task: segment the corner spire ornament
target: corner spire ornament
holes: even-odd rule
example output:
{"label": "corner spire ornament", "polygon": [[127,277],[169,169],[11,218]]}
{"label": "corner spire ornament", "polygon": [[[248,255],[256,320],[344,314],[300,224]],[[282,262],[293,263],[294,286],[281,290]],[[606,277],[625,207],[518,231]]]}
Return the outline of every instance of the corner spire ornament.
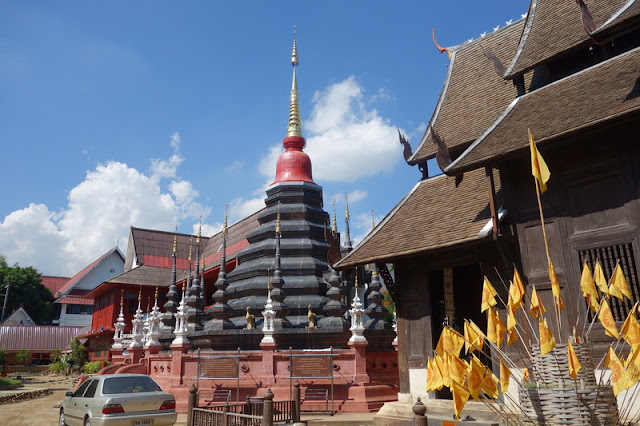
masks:
{"label": "corner spire ornament", "polygon": [[291,63],[293,68],[293,74],[290,101],[290,109],[287,136],[293,136],[302,137],[300,115],[298,103],[298,93],[297,86],[296,69],[299,64],[297,49],[296,34],[296,28],[294,25],[294,34],[293,47],[291,59]]}
{"label": "corner spire ornament", "polygon": [[333,207],[332,224],[331,230],[334,234],[337,233],[337,223],[335,207],[336,200],[334,199],[332,203]]}
{"label": "corner spire ornament", "polygon": [[174,238],[172,250],[172,253],[175,255],[177,252],[177,226],[175,227]]}

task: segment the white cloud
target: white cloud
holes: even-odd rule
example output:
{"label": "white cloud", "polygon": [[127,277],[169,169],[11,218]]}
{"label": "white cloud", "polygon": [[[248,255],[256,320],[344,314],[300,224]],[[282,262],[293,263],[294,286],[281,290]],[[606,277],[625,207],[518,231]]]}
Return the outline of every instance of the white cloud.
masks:
{"label": "white cloud", "polygon": [[[316,92],[313,98],[314,105],[310,119],[304,123],[307,134],[307,145],[305,150],[312,160],[314,181],[350,182],[382,172],[389,172],[402,157],[401,148],[398,142],[396,129],[380,116],[370,104],[374,101],[382,101],[391,97],[382,89],[367,102],[362,88],[353,76],[331,85],[321,92]],[[267,177],[274,177],[276,159],[282,150],[281,145],[270,147],[269,151],[262,159],[258,170]]]}
{"label": "white cloud", "polygon": [[177,133],[172,136],[173,156],[168,160],[152,159],[150,172],[145,174],[123,163],[114,161],[99,165],[93,171],[88,171],[84,180],[69,192],[67,207],[59,212],[52,212],[44,204],[30,204],[27,208],[13,212],[0,221],[0,253],[5,254],[11,263],[17,262],[24,266],[32,265],[45,274],[71,276],[111,248],[119,241],[122,248],[126,245],[130,226],[170,230],[181,220],[198,217],[201,213],[207,215],[210,211],[195,201],[199,194],[188,181],[176,179],[178,167],[182,161],[177,149],[179,137]]}
{"label": "white cloud", "polygon": [[234,223],[256,212],[265,207],[264,199],[266,198],[266,194],[258,197],[246,199],[242,198],[237,198],[231,201],[229,205],[229,222]]}

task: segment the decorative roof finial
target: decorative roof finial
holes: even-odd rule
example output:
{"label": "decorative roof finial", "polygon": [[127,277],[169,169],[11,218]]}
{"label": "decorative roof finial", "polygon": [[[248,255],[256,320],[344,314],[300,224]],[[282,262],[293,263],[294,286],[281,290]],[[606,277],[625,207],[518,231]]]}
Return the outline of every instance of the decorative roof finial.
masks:
{"label": "decorative roof finial", "polygon": [[355,288],[358,288],[358,271],[356,267],[355,270]]}
{"label": "decorative roof finial", "polygon": [[296,68],[299,64],[296,39],[296,28],[294,25],[294,37],[292,54],[291,59],[291,63],[293,67],[293,72],[292,85],[290,99],[290,112],[287,136],[295,136],[302,137],[300,115],[298,103],[298,96],[296,72]]}
{"label": "decorative roof finial", "polygon": [[346,193],[344,194],[345,200],[345,219],[348,220],[350,219],[349,210],[348,198],[348,194]]}
{"label": "decorative roof finial", "polygon": [[227,215],[228,207],[228,203],[225,203],[225,212],[224,221],[222,229],[222,233],[225,234],[227,234],[228,230],[228,213]]}
{"label": "decorative roof finial", "polygon": [[371,220],[372,230],[375,229],[375,214],[373,208],[371,211],[371,216],[372,222]]}
{"label": "decorative roof finial", "polygon": [[201,243],[201,239],[202,221],[202,215],[201,213],[200,218],[198,232],[196,240],[196,244],[198,245]]}
{"label": "decorative roof finial", "polygon": [[156,286],[155,289],[155,293],[154,298],[157,299],[158,297],[158,286]]}
{"label": "decorative roof finial", "polygon": [[268,278],[267,289],[269,292],[272,288],[271,287],[271,282],[270,269],[268,269]]}
{"label": "decorative roof finial", "polygon": [[142,289],[142,285],[140,285],[139,289],[138,300],[139,304],[138,302],[138,308],[140,308],[141,304],[141,297]]}
{"label": "decorative roof finial", "polygon": [[331,226],[331,229],[333,233],[337,233],[337,223],[335,207],[336,200],[334,199],[332,203],[333,207],[332,228]]}
{"label": "decorative roof finial", "polygon": [[349,211],[348,198],[348,194],[346,193],[344,194],[345,200],[345,247],[348,251],[352,249],[352,243],[350,239],[349,219],[350,219]]}
{"label": "decorative roof finial", "polygon": [[275,230],[276,234],[281,235],[281,225],[280,206],[280,202],[278,201],[277,215],[276,228]]}
{"label": "decorative roof finial", "polygon": [[124,289],[121,289],[121,293],[120,304],[122,310],[124,295]]}
{"label": "decorative roof finial", "polygon": [[188,260],[190,264],[192,260],[192,244],[193,236],[191,236],[190,239],[189,243],[189,247]]}
{"label": "decorative roof finial", "polygon": [[176,225],[174,235],[174,239],[172,251],[174,254],[177,253],[177,229],[178,227]]}

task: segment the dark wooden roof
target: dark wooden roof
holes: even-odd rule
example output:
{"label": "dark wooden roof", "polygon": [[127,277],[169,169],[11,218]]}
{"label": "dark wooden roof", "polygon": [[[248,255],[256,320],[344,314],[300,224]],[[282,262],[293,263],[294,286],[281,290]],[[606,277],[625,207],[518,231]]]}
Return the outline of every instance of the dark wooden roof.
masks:
{"label": "dark wooden roof", "polygon": [[[481,38],[454,48],[448,75],[430,123],[450,150],[470,143],[481,135],[484,130],[492,123],[516,95],[516,90],[510,81],[506,81],[497,74],[491,61],[485,56],[483,48],[498,57],[506,66],[513,56],[523,29],[523,19]],[[432,137],[431,130],[427,128],[418,147],[410,160],[410,164],[417,164],[436,155],[436,147]]]}
{"label": "dark wooden roof", "polygon": [[[112,278],[105,282],[109,284],[124,284],[140,286],[167,287],[171,284],[171,279],[172,269],[168,268],[143,265],[123,273]],[[178,272],[178,280],[182,275],[186,275],[186,271],[182,270]],[[87,297],[91,296],[89,293]]]}
{"label": "dark wooden roof", "polygon": [[[491,218],[488,202],[489,198],[489,185],[484,170],[476,170],[465,175],[460,185],[456,189],[455,178],[443,175],[419,182],[409,193],[352,252],[340,261],[335,267],[340,268],[381,261],[391,262],[400,257],[420,254],[477,240],[480,232]],[[497,190],[499,190],[499,179],[496,178]]]}
{"label": "dark wooden roof", "polygon": [[[512,60],[507,66],[506,78],[510,79],[532,69],[539,64],[568,50],[591,42],[589,37],[582,25],[580,20],[581,10],[575,1],[553,0],[532,0],[525,22],[524,31],[515,55]],[[603,25],[619,10],[623,7],[628,0],[590,0],[586,2],[593,17],[596,28]]]}
{"label": "dark wooden roof", "polygon": [[627,24],[630,20],[637,20],[640,16],[640,0],[630,0],[619,10],[605,23],[601,27],[597,28],[594,34],[597,35],[604,32],[613,27]]}
{"label": "dark wooden roof", "polygon": [[445,170],[449,174],[455,174],[478,167],[489,162],[496,163],[508,155],[520,150],[528,149],[527,128],[530,128],[537,142],[544,145],[546,141],[592,126],[598,125],[613,119],[640,113],[640,47],[630,51],[522,96],[512,102],[499,119],[454,162]]}
{"label": "dark wooden roof", "polygon": [[[157,258],[167,258],[171,259],[173,247],[174,235],[177,237],[177,253],[179,259],[187,259],[189,251],[190,244],[195,245],[196,236],[185,234],[175,234],[172,232],[131,227],[131,231],[132,241],[134,245],[138,264],[147,264],[156,266],[154,260]],[[202,237],[203,245],[207,243],[210,238]],[[195,251],[193,251],[193,257],[195,257]]]}

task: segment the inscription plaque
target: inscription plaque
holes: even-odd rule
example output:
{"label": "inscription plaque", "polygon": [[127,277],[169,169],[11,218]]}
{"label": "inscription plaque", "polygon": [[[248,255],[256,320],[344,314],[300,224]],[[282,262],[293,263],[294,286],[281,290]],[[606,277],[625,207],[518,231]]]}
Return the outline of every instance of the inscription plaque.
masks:
{"label": "inscription plaque", "polygon": [[331,376],[331,358],[327,356],[309,356],[305,357],[292,357],[292,375],[295,377],[327,377]]}
{"label": "inscription plaque", "polygon": [[200,377],[219,378],[238,378],[237,369],[237,364],[238,362],[236,358],[214,358],[212,359],[201,359],[200,364]]}

